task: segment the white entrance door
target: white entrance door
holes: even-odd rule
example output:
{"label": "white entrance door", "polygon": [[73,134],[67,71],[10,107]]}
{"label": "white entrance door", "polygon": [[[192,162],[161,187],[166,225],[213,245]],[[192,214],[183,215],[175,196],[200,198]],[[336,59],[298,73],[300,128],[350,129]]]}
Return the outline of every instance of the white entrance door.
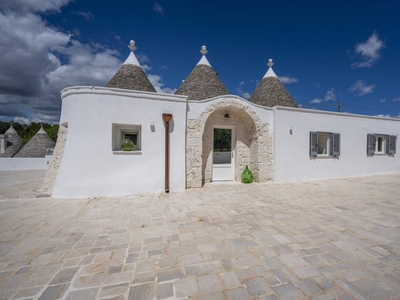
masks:
{"label": "white entrance door", "polygon": [[231,148],[234,144],[234,128],[230,127],[215,127],[213,130],[213,160],[212,181],[227,181],[234,180],[234,168],[235,164],[234,159],[234,149]]}

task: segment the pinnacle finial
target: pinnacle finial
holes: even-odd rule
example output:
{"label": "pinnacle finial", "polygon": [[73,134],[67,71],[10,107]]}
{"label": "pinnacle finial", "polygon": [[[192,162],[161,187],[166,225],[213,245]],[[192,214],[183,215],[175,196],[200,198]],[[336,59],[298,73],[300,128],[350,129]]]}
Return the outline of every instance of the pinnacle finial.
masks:
{"label": "pinnacle finial", "polygon": [[135,46],[135,42],[136,41],[132,40],[131,39],[130,44],[128,47],[132,52],[136,50],[138,48]]}
{"label": "pinnacle finial", "polygon": [[268,61],[267,66],[271,68],[274,64],[272,59],[270,58]]}
{"label": "pinnacle finial", "polygon": [[203,55],[206,55],[208,52],[208,50],[207,50],[205,45],[203,45],[200,51]]}

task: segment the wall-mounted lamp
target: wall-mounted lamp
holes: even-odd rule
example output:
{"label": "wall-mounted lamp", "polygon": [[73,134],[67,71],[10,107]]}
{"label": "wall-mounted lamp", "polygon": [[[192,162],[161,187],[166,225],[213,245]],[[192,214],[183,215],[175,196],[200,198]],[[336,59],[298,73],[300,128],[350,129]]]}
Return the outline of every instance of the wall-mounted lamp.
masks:
{"label": "wall-mounted lamp", "polygon": [[227,113],[223,116],[226,118],[230,118],[229,113]]}
{"label": "wall-mounted lamp", "polygon": [[151,132],[155,132],[155,124],[154,123],[150,123],[150,126]]}
{"label": "wall-mounted lamp", "polygon": [[293,135],[293,127],[289,127],[289,134],[292,135]]}

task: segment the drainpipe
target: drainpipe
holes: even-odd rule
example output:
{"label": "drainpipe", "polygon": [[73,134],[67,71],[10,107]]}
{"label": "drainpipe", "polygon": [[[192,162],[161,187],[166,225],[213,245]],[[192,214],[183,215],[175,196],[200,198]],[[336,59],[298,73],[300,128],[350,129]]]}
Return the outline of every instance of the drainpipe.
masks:
{"label": "drainpipe", "polygon": [[169,136],[170,129],[169,124],[172,118],[172,114],[163,114],[163,119],[165,123],[165,192],[168,193],[169,193],[169,147],[170,149],[169,145],[170,139],[169,141],[170,134]]}

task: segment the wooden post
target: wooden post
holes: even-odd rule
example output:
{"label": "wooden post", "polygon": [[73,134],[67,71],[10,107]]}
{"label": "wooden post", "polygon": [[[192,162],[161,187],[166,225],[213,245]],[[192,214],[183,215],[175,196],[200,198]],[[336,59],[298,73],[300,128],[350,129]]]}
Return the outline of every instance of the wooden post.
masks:
{"label": "wooden post", "polygon": [[163,114],[163,119],[165,123],[165,192],[168,193],[169,193],[169,150],[170,146],[169,135],[170,128],[169,124],[172,118],[172,114]]}

